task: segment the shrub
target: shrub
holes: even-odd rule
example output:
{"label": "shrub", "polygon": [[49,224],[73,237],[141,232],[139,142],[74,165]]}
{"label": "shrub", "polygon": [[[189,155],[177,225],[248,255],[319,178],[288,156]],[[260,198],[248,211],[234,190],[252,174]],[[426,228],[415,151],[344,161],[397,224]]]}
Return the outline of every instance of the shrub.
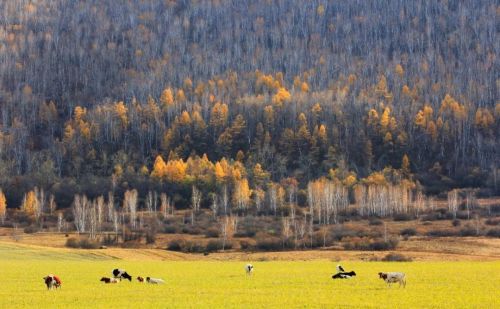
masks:
{"label": "shrub", "polygon": [[393,218],[394,221],[408,221],[412,220],[412,216],[408,214],[403,213],[399,213],[394,215]]}
{"label": "shrub", "polygon": [[245,240],[241,240],[240,243],[240,248],[243,250],[251,250],[255,248],[255,242],[253,242]]}
{"label": "shrub", "polygon": [[79,241],[75,238],[68,238],[66,242],[65,246],[71,248],[79,248]]}
{"label": "shrub", "polygon": [[177,233],[177,230],[175,225],[166,225],[164,229],[164,232],[167,234],[173,234]]}
{"label": "shrub", "polygon": [[102,244],[107,246],[110,245],[114,245],[118,243],[118,237],[115,235],[111,235],[107,234],[109,235],[105,235],[102,241]]}
{"label": "shrub", "polygon": [[182,233],[193,235],[198,235],[202,234],[202,230],[200,228],[191,226],[186,226],[182,228]]}
{"label": "shrub", "polygon": [[486,234],[487,236],[492,237],[500,238],[500,229],[490,229]]}
{"label": "shrub", "polygon": [[485,221],[485,224],[495,226],[500,225],[500,218],[490,218]]}
{"label": "shrub", "polygon": [[397,239],[390,239],[387,241],[375,241],[369,244],[368,249],[369,247],[369,250],[379,251],[392,250],[396,248],[399,242]]}
{"label": "shrub", "polygon": [[353,243],[345,243],[344,245],[344,249],[349,250],[373,251],[377,251],[394,250],[397,246],[399,242],[397,239],[390,239],[387,241],[382,240],[366,241],[366,240],[361,242]]}
{"label": "shrub", "polygon": [[383,223],[383,221],[377,218],[373,218],[369,219],[369,225],[376,226],[382,225]]}
{"label": "shrub", "polygon": [[346,237],[350,237],[357,236],[357,232],[353,231],[354,230],[349,230],[345,228],[334,228],[331,232],[331,239],[336,241],[340,241],[344,238]]}
{"label": "shrub", "polygon": [[184,241],[180,239],[174,239],[169,242],[167,246],[167,250],[174,251],[182,251],[184,245]]}
{"label": "shrub", "polygon": [[456,236],[457,234],[456,232],[449,230],[429,230],[426,234],[427,236],[436,237],[447,237]]}
{"label": "shrub", "polygon": [[214,252],[222,249],[222,241],[220,240],[210,240],[207,244],[205,250],[205,252]]}
{"label": "shrub", "polygon": [[275,251],[282,250],[283,245],[281,239],[277,237],[272,236],[262,237],[262,236],[257,238],[256,243],[256,247],[261,250],[268,251]]}
{"label": "shrub", "polygon": [[401,235],[406,236],[413,236],[417,235],[417,233],[416,229],[412,228],[407,228],[400,231],[400,233]]}
{"label": "shrub", "polygon": [[29,234],[37,233],[39,231],[38,227],[34,225],[31,225],[24,228],[24,233]]}
{"label": "shrub", "polygon": [[476,229],[469,227],[465,227],[459,231],[459,235],[463,237],[472,236],[478,236]]}
{"label": "shrub", "polygon": [[183,251],[190,253],[202,253],[205,251],[205,247],[200,243],[195,241],[187,241],[184,246]]}
{"label": "shrub", "polygon": [[88,239],[83,239],[79,240],[75,238],[68,238],[66,242],[66,247],[73,248],[92,249],[97,249],[101,246],[98,242]]}
{"label": "shrub", "polygon": [[100,245],[98,242],[90,240],[91,239],[84,239],[80,240],[79,245],[80,248],[85,249],[97,249],[101,246]]}
{"label": "shrub", "polygon": [[461,225],[461,221],[458,219],[454,219],[452,222],[452,226],[457,227]]}
{"label": "shrub", "polygon": [[395,253],[388,253],[383,259],[382,257],[382,261],[391,262],[408,262],[412,261],[412,259],[401,254]]}
{"label": "shrub", "polygon": [[220,234],[219,229],[215,228],[210,228],[205,232],[205,236],[208,238],[218,238]]}
{"label": "shrub", "polygon": [[149,229],[146,233],[145,238],[146,236],[146,244],[154,244],[156,241],[157,234],[155,229]]}
{"label": "shrub", "polygon": [[245,237],[251,238],[255,236],[256,235],[256,231],[252,229],[245,229],[243,230],[237,231],[234,235],[234,237],[242,238]]}

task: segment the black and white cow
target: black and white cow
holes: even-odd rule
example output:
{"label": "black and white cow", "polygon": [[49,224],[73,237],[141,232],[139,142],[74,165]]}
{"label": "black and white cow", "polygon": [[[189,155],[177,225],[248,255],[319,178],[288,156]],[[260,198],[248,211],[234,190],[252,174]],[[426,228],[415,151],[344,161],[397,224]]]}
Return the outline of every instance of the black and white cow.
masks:
{"label": "black and white cow", "polygon": [[406,285],[406,278],[404,273],[400,272],[379,272],[379,278],[384,280],[387,284],[388,284],[389,288],[392,283],[399,283],[400,288],[401,286],[405,287]]}
{"label": "black and white cow", "polygon": [[337,273],[333,275],[332,274],[332,279],[349,279],[357,275],[356,274],[354,271],[346,272],[343,267],[339,264],[336,267]]}
{"label": "black and white cow", "polygon": [[245,270],[247,275],[251,275],[253,272],[253,270],[254,268],[252,264],[248,264],[246,265],[245,266]]}
{"label": "black and white cow", "polygon": [[112,272],[114,278],[124,279],[128,279],[130,281],[132,280],[132,276],[129,275],[125,270],[121,269],[114,269]]}
{"label": "black and white cow", "polygon": [[51,274],[50,274],[43,278],[44,282],[46,285],[48,290],[50,290],[60,288],[62,283],[59,277],[55,275]]}
{"label": "black and white cow", "polygon": [[349,279],[357,275],[356,274],[354,271],[349,271],[351,272],[340,272],[332,276],[332,279]]}

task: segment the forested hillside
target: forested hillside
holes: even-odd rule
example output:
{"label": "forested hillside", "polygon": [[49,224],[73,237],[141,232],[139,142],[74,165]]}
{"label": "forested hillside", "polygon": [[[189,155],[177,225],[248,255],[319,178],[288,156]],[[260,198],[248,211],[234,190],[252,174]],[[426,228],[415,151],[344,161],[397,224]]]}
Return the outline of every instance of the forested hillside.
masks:
{"label": "forested hillside", "polygon": [[500,6],[496,0],[460,1],[303,1],[256,1],[94,0],[84,1],[42,0],[0,1],[0,185],[9,207],[24,206],[35,186],[54,196],[59,207],[70,207],[77,192],[92,197],[111,194],[121,199],[125,190],[138,189],[140,206],[148,203],[148,192],[165,192],[177,207],[209,207],[213,205],[243,209],[255,207],[276,210],[282,200],[303,205],[314,202],[314,185],[341,184],[343,195],[366,195],[361,186],[401,185],[434,195],[458,187],[481,188],[486,194],[499,195],[499,139],[500,124],[499,33]]}

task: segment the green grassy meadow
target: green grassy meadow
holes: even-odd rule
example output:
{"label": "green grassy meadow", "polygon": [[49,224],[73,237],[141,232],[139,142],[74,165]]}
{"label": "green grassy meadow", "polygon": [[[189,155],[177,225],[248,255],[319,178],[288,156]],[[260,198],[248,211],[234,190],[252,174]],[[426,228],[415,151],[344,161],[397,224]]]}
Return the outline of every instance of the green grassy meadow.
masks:
{"label": "green grassy meadow", "polygon": [[[331,280],[337,262],[323,260],[319,261],[249,261],[256,267],[253,276],[247,277],[243,268],[248,261],[128,261],[87,253],[83,251],[51,250],[47,252],[41,249],[0,244],[0,274],[2,285],[0,292],[0,308],[250,308],[500,308],[500,262],[411,262],[407,263],[353,262],[347,261],[342,263],[347,270],[354,269],[359,276],[351,280]],[[117,267],[124,268],[132,275],[159,277],[166,280],[166,284],[157,286],[125,281],[112,285],[104,285],[98,280],[103,276],[109,276],[112,269]],[[406,290],[395,285],[389,289],[377,275],[378,271],[404,271],[408,277]],[[49,273],[59,274],[63,282],[62,289],[48,292],[41,278]]]}

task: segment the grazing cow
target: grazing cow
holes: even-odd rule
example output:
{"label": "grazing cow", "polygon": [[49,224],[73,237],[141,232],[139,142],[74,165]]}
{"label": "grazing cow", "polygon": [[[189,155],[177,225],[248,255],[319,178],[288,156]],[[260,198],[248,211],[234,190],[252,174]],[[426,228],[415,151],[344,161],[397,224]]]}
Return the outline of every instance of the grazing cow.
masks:
{"label": "grazing cow", "polygon": [[114,278],[102,277],[100,281],[106,283],[106,284],[115,283],[119,283],[120,281],[120,279],[118,278]]}
{"label": "grazing cow", "polygon": [[158,278],[153,278],[147,277],[146,280],[147,283],[152,284],[162,284],[166,282],[162,279]]}
{"label": "grazing cow", "polygon": [[401,272],[378,272],[379,278],[380,278],[384,280],[388,285],[389,286],[393,283],[399,282],[398,283],[401,288],[401,284],[404,288],[406,285],[406,281],[405,274]]}
{"label": "grazing cow", "polygon": [[114,278],[124,279],[128,279],[130,282],[132,279],[132,278],[125,270],[121,269],[114,269],[112,272]]}
{"label": "grazing cow", "polygon": [[333,275],[332,276],[333,279],[349,279],[357,275],[356,274],[354,271],[346,272],[343,267],[339,264],[336,267],[337,273]]}
{"label": "grazing cow", "polygon": [[60,288],[62,283],[59,277],[55,275],[51,274],[50,274],[43,278],[48,290],[50,290]]}
{"label": "grazing cow", "polygon": [[357,275],[356,274],[354,271],[349,271],[351,272],[339,272],[331,277],[333,278],[331,279],[349,279]]}
{"label": "grazing cow", "polygon": [[253,270],[254,268],[252,264],[248,264],[245,266],[245,270],[247,275],[251,275],[253,272]]}
{"label": "grazing cow", "polygon": [[140,276],[139,275],[136,279],[140,282],[143,283],[144,282],[144,278]]}

